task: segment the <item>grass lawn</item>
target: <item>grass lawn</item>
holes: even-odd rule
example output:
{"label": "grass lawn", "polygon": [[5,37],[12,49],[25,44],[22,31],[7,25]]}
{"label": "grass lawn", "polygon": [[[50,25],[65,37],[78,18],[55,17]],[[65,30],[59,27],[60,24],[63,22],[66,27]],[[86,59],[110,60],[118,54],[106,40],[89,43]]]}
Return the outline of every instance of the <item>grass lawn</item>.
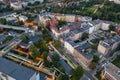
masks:
{"label": "grass lawn", "polygon": [[120,55],[118,56],[117,57],[112,63],[118,67],[120,68]]}

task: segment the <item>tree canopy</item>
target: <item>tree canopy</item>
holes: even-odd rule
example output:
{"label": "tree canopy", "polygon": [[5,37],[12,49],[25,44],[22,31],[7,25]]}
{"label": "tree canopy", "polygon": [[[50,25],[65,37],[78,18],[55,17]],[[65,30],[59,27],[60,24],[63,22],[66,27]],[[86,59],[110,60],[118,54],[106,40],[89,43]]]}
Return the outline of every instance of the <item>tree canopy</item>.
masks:
{"label": "tree canopy", "polygon": [[70,72],[72,76],[71,79],[72,80],[80,80],[80,79],[83,75],[84,72],[82,67],[80,66],[79,66],[76,68],[71,70],[71,72]]}
{"label": "tree canopy", "polygon": [[89,37],[89,34],[85,32],[84,32],[81,37],[81,40],[84,40]]}
{"label": "tree canopy", "polygon": [[29,42],[29,38],[25,35],[22,36],[22,40],[24,43],[28,43]]}
{"label": "tree canopy", "polygon": [[34,59],[38,56],[40,55],[35,45],[33,43],[30,47],[30,50],[32,53],[33,60]]}

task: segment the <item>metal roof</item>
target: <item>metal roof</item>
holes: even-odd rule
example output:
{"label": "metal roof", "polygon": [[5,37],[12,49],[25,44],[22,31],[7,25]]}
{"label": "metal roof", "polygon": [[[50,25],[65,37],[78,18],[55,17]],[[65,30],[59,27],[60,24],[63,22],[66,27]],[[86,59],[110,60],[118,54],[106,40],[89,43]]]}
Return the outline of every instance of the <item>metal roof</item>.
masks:
{"label": "metal roof", "polygon": [[[37,72],[33,70],[28,68],[15,63],[11,61],[4,58],[0,58],[0,72],[2,72],[16,79],[17,80],[28,80]],[[41,74],[40,73],[40,77],[41,79],[39,80],[46,80],[45,77],[45,75]]]}

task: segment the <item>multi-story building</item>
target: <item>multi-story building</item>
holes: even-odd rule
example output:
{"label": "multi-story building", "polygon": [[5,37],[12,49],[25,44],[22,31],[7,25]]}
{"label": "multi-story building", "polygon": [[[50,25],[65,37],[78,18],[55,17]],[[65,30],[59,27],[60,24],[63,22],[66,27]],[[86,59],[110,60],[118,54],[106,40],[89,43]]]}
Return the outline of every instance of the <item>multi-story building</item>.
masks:
{"label": "multi-story building", "polygon": [[108,0],[110,1],[114,1],[114,3],[119,4],[120,4],[120,0]]}
{"label": "multi-story building", "polygon": [[56,36],[54,37],[59,37],[61,35],[69,33],[70,31],[79,27],[80,27],[82,22],[74,22],[70,24],[62,27],[60,28],[59,28],[55,26],[56,27],[51,27],[51,29],[52,33]]}
{"label": "multi-story building", "polygon": [[10,3],[10,6],[15,10],[19,10],[23,8],[22,6],[23,5],[18,2],[14,2],[16,3]]}
{"label": "multi-story building", "polygon": [[98,47],[98,51],[104,55],[109,55],[109,53],[110,53],[117,48],[120,42],[120,36],[117,35],[115,36],[110,39],[104,40],[105,41],[100,41]]}
{"label": "multi-story building", "polygon": [[7,3],[14,2],[19,2],[23,0],[2,0],[3,3]]}
{"label": "multi-story building", "polygon": [[102,75],[104,79],[111,80],[120,80],[120,68],[117,67],[111,63],[110,63],[105,66],[103,72],[102,70]]}
{"label": "multi-story building", "polygon": [[38,21],[40,22],[37,23],[43,26],[46,26],[50,20],[49,16],[45,13],[44,14],[40,14],[38,17]]}
{"label": "multi-story building", "polygon": [[94,27],[95,32],[96,31],[100,29],[105,30],[109,30],[109,26],[112,25],[116,25],[116,23],[109,21],[105,21],[98,19],[96,20],[94,20],[90,22]]}
{"label": "multi-story building", "polygon": [[76,47],[75,46],[74,55],[78,61],[79,62],[83,64],[81,65],[88,66],[89,66],[90,63],[93,59],[93,57],[90,51],[90,44],[86,43],[82,44],[78,44],[80,45]]}
{"label": "multi-story building", "polygon": [[71,53],[74,54],[74,48],[80,43],[76,43],[72,40],[68,38],[69,39],[66,39],[64,43],[64,47]]}
{"label": "multi-story building", "polygon": [[18,19],[14,17],[8,17],[7,16],[6,21],[13,23],[19,22],[18,21]]}
{"label": "multi-story building", "polygon": [[[4,58],[0,58],[0,72],[1,72],[12,77],[13,78],[15,79],[2,79],[3,80],[38,80],[43,79],[41,80],[46,80],[45,77],[45,75],[38,73],[33,70],[20,65],[13,62]],[[0,80],[1,80],[1,77],[0,75]]]}
{"label": "multi-story building", "polygon": [[88,32],[90,34],[94,32],[95,30],[95,26],[94,26],[90,23],[86,23],[86,22],[82,24],[81,23],[81,28],[85,29],[84,30],[84,32]]}
{"label": "multi-story building", "polygon": [[70,34],[69,32],[69,37],[73,40],[75,41],[81,38],[82,35],[84,31],[84,28],[79,28],[81,27],[71,30]]}
{"label": "multi-story building", "polygon": [[62,27],[58,29],[58,27],[54,26],[56,27],[51,27],[51,29],[52,33],[56,36],[54,37],[59,37],[61,35],[66,34],[70,32],[72,37],[74,37],[75,40],[81,37],[82,33],[85,32],[89,33],[90,34],[94,32],[95,30],[94,31],[94,26],[92,24],[84,22],[74,22],[70,24]]}
{"label": "multi-story building", "polygon": [[87,67],[90,63],[92,61],[93,57],[91,53],[90,47],[91,45],[86,42],[79,42],[77,43],[72,40],[68,38],[69,39],[66,39],[65,43],[64,41],[64,46],[67,51],[72,55],[74,56],[74,57],[78,62],[78,63],[82,64],[82,65]]}
{"label": "multi-story building", "polygon": [[104,30],[109,30],[110,23],[107,21],[105,21],[101,23],[101,29]]}
{"label": "multi-story building", "polygon": [[79,21],[83,21],[87,22],[92,21],[92,18],[87,16],[83,16],[70,14],[66,14],[54,13],[49,13],[48,16],[52,18],[54,17],[58,19],[58,20],[62,20],[68,22],[74,22]]}
{"label": "multi-story building", "polygon": [[19,15],[19,20],[25,22],[28,18],[25,16],[21,15],[20,17]]}

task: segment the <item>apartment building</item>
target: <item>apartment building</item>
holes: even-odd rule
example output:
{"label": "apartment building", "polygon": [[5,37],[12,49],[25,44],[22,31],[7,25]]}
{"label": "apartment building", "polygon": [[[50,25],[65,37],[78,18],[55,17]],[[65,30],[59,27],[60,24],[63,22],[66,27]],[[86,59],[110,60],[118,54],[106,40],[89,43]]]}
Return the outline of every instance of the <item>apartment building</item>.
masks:
{"label": "apartment building", "polygon": [[118,46],[120,42],[120,36],[118,35],[115,36],[110,39],[104,40],[105,41],[100,41],[98,47],[98,51],[104,55],[110,55],[108,54],[112,52],[111,51],[115,50]]}
{"label": "apartment building", "polygon": [[55,26],[56,27],[51,27],[51,29],[52,33],[56,36],[54,37],[58,37],[57,38],[61,35],[65,35],[63,34],[71,33],[71,37],[72,37],[76,40],[81,37],[83,32],[86,32],[90,34],[94,32],[95,30],[94,31],[94,26],[93,25],[89,23],[83,22],[79,21],[81,22],[75,22],[71,23],[68,25],[64,26],[60,28],[59,28]]}
{"label": "apartment building", "polygon": [[87,67],[89,65],[93,58],[93,55],[91,53],[92,50],[90,50],[91,45],[89,43],[85,42],[77,42],[77,43],[72,40],[69,38],[65,40],[64,45],[65,49],[72,55],[73,55],[75,59],[80,63],[78,64],[82,64],[82,65]]}
{"label": "apartment building", "polygon": [[64,43],[64,47],[71,53],[74,54],[74,48],[80,43],[76,43],[72,40],[68,38],[69,39],[66,39]]}
{"label": "apartment building", "polygon": [[51,28],[52,33],[56,36],[54,37],[58,37],[57,38],[61,35],[69,33],[70,31],[79,27],[80,27],[82,22],[75,22],[71,23],[60,28],[56,27],[57,26],[51,27]]}
{"label": "apartment building", "polygon": [[68,22],[74,22],[79,21],[83,21],[87,22],[92,21],[92,17],[85,16],[75,15],[71,14],[67,14],[53,13],[49,13],[48,16],[52,18],[54,18],[54,17],[58,19],[58,20],[62,20]]}
{"label": "apartment building", "polygon": [[85,66],[89,66],[89,65],[93,59],[93,55],[91,53],[90,48],[90,44],[86,43],[82,44],[79,44],[79,46],[75,47],[74,54],[75,57],[76,55],[76,59],[81,63],[83,63],[81,64]]}
{"label": "apartment building", "polygon": [[110,63],[105,67],[104,68],[103,72],[102,70],[102,76],[105,78],[103,79],[112,80],[120,80],[120,68],[116,67],[114,64]]}
{"label": "apartment building", "polygon": [[23,0],[1,0],[2,2],[7,4],[11,2],[19,2]]}
{"label": "apartment building", "polygon": [[112,1],[117,4],[120,4],[120,0],[110,0],[108,1]]}

